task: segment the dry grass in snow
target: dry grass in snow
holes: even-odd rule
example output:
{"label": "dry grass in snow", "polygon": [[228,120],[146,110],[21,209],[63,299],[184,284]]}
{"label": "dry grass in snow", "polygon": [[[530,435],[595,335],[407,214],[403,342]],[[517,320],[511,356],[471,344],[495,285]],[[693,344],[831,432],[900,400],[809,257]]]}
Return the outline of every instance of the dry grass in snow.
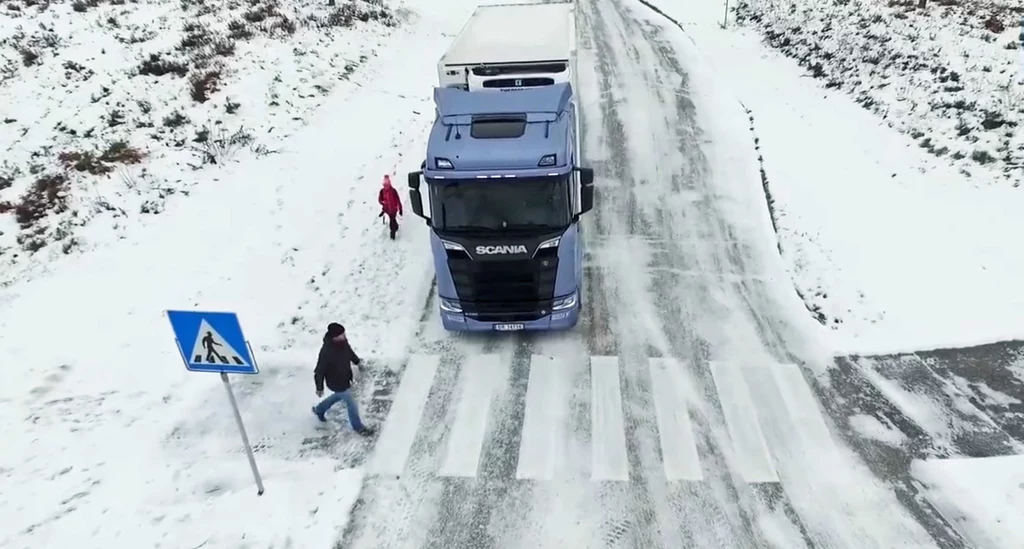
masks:
{"label": "dry grass in snow", "polygon": [[861,105],[881,115],[890,126],[913,137],[921,147],[937,157],[947,158],[964,176],[968,184],[983,185],[994,183],[1018,186],[1024,177],[1024,61],[1019,51],[1020,20],[1024,12],[1024,0],[955,0],[927,1],[923,9],[917,0],[836,0],[825,2],[806,0],[741,0],[736,9],[738,22],[756,27],[771,45],[796,59],[815,77],[826,81],[826,87],[841,89],[853,95]]}
{"label": "dry grass in snow", "polygon": [[275,143],[302,124],[336,86],[349,80],[361,64],[385,43],[399,22],[395,15],[396,0],[298,0],[290,2],[275,0],[77,0],[73,2],[3,0],[0,11],[0,127],[0,287],[54,258],[88,245],[82,226],[109,225],[120,231],[163,209],[166,200],[202,182],[202,167],[246,155],[273,154]]}

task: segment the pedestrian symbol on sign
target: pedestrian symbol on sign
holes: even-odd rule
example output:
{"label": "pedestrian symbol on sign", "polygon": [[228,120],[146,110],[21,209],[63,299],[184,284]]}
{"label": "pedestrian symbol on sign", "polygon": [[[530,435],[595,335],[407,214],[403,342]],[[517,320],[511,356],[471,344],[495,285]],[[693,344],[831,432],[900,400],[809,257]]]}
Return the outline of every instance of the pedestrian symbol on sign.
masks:
{"label": "pedestrian symbol on sign", "polygon": [[205,362],[209,364],[224,364],[240,366],[246,364],[237,351],[214,329],[204,319],[201,323],[199,333],[204,334],[202,338],[198,339],[195,344],[192,353],[193,363],[198,364]]}
{"label": "pedestrian symbol on sign", "polygon": [[[213,346],[222,346],[221,344],[216,342],[213,337],[212,331],[207,331],[206,335],[203,339],[203,344],[207,350],[207,362],[213,362],[213,355],[215,355],[221,359],[222,361],[226,359],[214,350]],[[197,359],[198,362],[198,356]]]}

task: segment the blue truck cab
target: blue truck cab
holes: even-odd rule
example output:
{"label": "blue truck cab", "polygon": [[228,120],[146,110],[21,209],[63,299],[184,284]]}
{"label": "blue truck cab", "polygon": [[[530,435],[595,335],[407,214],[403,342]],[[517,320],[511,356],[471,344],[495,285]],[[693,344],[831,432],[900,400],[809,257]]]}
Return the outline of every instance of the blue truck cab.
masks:
{"label": "blue truck cab", "polygon": [[[425,160],[420,170],[408,174],[411,208],[428,223],[441,319],[445,329],[453,331],[557,330],[576,326],[582,306],[583,254],[580,220],[594,206],[593,170],[579,166],[578,115],[570,81],[547,85],[506,90],[471,91],[454,87],[435,87],[436,118],[429,135]],[[427,197],[427,212],[424,208],[423,194]]]}

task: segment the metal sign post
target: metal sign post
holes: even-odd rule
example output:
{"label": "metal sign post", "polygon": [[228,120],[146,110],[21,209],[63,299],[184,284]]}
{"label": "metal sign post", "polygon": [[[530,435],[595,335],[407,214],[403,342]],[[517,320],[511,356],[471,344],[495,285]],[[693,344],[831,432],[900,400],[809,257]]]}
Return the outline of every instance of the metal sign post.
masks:
{"label": "metal sign post", "polygon": [[728,0],[725,0],[725,6],[723,18],[722,27],[723,29],[727,28],[728,10],[729,4]]}
{"label": "metal sign post", "polygon": [[177,346],[188,371],[198,372],[219,373],[227,393],[257,487],[259,496],[264,493],[264,487],[234,394],[228,377],[228,373],[255,375],[259,373],[251,348],[243,333],[237,315],[229,312],[176,311],[166,311],[175,336]]}
{"label": "metal sign post", "polygon": [[264,486],[257,466],[252,448],[248,438],[240,412],[229,381],[228,375],[221,371],[220,376],[228,395],[229,400],[245,447],[248,459],[258,490],[258,495],[264,494]]}

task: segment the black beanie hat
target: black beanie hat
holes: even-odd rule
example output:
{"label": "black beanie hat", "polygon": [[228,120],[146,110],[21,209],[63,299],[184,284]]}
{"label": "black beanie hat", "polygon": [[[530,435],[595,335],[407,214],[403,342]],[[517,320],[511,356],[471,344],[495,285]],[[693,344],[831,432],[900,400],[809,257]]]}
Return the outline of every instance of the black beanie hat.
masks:
{"label": "black beanie hat", "polygon": [[328,325],[327,330],[327,336],[332,338],[340,335],[345,332],[345,328],[341,324],[333,322]]}

